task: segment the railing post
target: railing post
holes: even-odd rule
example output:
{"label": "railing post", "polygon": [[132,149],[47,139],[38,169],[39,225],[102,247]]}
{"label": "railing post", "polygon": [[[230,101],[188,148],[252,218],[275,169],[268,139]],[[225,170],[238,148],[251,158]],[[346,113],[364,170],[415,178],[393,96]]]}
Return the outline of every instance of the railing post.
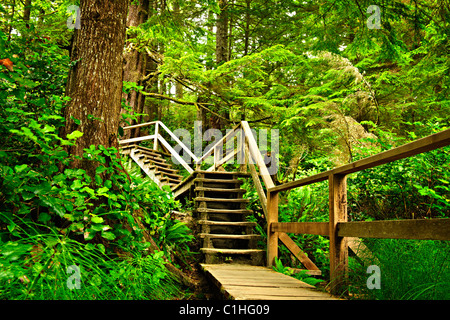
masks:
{"label": "railing post", "polygon": [[278,201],[279,199],[278,192],[267,192],[267,209],[268,213],[267,220],[267,266],[271,267],[275,265],[275,258],[278,257],[278,232],[272,232],[271,228],[271,224],[278,221]]}
{"label": "railing post", "polygon": [[239,129],[239,134],[237,140],[237,164],[239,164],[239,172],[247,173],[247,164],[254,163],[250,161],[251,157],[249,157],[245,156],[250,154],[249,152],[248,143],[246,143],[243,127]]}
{"label": "railing post", "polygon": [[346,175],[341,175],[329,174],[329,237],[330,241],[329,245],[330,273],[330,280],[331,292],[338,295],[342,294],[344,291],[346,283],[348,264],[348,248],[347,239],[343,237],[338,237],[337,232],[337,226],[338,222],[347,222],[347,179]]}
{"label": "railing post", "polygon": [[156,152],[158,148],[158,140],[159,128],[159,124],[160,123],[156,122],[155,127],[155,137],[153,147],[153,148]]}
{"label": "railing post", "polygon": [[214,157],[214,167],[213,171],[216,171],[218,166],[219,161],[222,159],[223,144],[219,144],[214,147],[213,159]]}

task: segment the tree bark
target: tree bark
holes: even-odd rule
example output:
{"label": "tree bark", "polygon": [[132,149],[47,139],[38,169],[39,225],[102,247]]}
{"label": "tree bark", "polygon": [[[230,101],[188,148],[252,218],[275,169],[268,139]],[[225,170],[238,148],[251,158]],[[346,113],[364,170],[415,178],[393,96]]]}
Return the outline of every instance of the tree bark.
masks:
{"label": "tree bark", "polygon": [[228,14],[227,10],[228,0],[219,0],[220,13],[217,20],[216,25],[216,60],[217,66],[224,62],[228,61]]}
{"label": "tree bark", "polygon": [[23,21],[29,22],[31,13],[31,8],[32,0],[25,0],[24,7]]}
{"label": "tree bark", "polygon": [[[216,62],[218,66],[228,61],[229,56],[228,45],[229,47],[228,38],[229,38],[228,31],[229,17],[228,10],[228,0],[219,0],[220,13],[216,21]],[[223,129],[228,123],[223,119],[229,119],[229,113],[225,110],[219,110],[216,112],[222,116],[218,117],[214,115],[211,115],[210,122],[212,128]]]}
{"label": "tree bark", "polygon": [[[139,86],[143,86],[144,83],[143,78],[144,77],[147,63],[146,59],[147,55],[145,52],[140,52],[134,48],[130,44],[127,48],[124,58],[125,63],[123,81],[130,82],[134,82]],[[129,7],[129,11],[127,19],[127,27],[136,27],[145,22],[148,18],[149,0],[140,0],[137,5],[132,3]],[[127,105],[130,106],[134,113],[143,113],[145,101],[145,96],[135,90],[131,90],[128,94],[124,93],[123,96]],[[139,128],[126,131],[126,138],[139,135]],[[120,113],[127,112],[123,108]],[[132,124],[136,124],[134,120]],[[124,122],[123,125],[127,125]]]}
{"label": "tree bark", "polygon": [[81,0],[80,6],[81,20],[81,28],[75,31],[75,37],[71,57],[73,67],[69,73],[66,95],[72,98],[65,109],[65,127],[62,131],[62,138],[75,130],[83,132],[83,136],[76,141],[76,145],[68,147],[68,154],[82,157],[73,161],[72,166],[77,168],[84,169],[91,176],[95,175],[95,168],[90,161],[82,158],[84,148],[89,148],[90,145],[119,148],[117,138],[121,105],[123,70],[123,50],[125,41],[128,0],[109,1],[105,0]]}

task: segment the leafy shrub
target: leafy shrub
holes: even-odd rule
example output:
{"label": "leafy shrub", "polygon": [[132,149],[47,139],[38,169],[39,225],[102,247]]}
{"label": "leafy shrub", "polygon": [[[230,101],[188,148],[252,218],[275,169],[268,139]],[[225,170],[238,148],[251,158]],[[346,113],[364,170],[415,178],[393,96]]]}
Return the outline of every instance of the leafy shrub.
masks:
{"label": "leafy shrub", "polygon": [[[106,254],[105,247],[101,244],[81,243],[66,236],[59,235],[49,229],[49,233],[44,233],[40,230],[35,229],[36,225],[27,228],[35,232],[24,234],[21,229],[21,237],[14,241],[0,242],[0,299],[35,299],[39,300],[50,299],[81,299],[85,300],[126,299],[167,299],[177,297],[181,294],[172,276],[164,266],[163,252],[144,255],[135,250],[130,250],[131,254],[124,258],[114,258]],[[75,278],[78,274],[81,281],[77,284]]]}
{"label": "leafy shrub", "polygon": [[[359,262],[350,260],[349,289],[353,297],[366,299],[399,300],[419,299],[423,300],[450,299],[450,268],[449,264],[450,244],[446,241],[420,240],[380,239],[365,239],[364,242],[371,251],[371,255],[367,255]],[[368,265],[377,265],[380,269],[380,289],[368,289],[366,283],[370,274],[366,273]]]}
{"label": "leafy shrub", "polygon": [[[450,162],[450,147],[445,147],[369,169],[361,171],[351,176],[348,184],[349,188],[349,216],[351,220],[369,220],[421,218],[440,218],[447,217],[450,210],[450,173],[448,169]],[[374,153],[389,149],[405,143],[404,139],[399,138],[392,134],[377,129],[378,140],[372,142],[377,143],[381,149],[373,149],[362,148],[361,156],[365,157]],[[429,134],[444,130],[444,126],[437,124],[420,124],[429,130],[424,133]],[[417,138],[416,134],[411,134],[413,138]]]}

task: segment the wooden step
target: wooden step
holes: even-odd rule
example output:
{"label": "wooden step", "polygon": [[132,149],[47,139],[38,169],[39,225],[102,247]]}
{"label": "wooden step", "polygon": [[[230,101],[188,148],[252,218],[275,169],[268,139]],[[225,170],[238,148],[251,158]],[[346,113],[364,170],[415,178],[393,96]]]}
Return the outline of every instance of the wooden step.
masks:
{"label": "wooden step", "polygon": [[254,212],[252,210],[244,209],[222,209],[202,208],[196,208],[195,210],[198,212],[202,212],[214,214],[250,214]]}
{"label": "wooden step", "polygon": [[139,146],[135,144],[122,144],[120,145],[119,146],[119,150],[131,149],[136,148]]}
{"label": "wooden step", "polygon": [[256,265],[262,265],[265,251],[257,249],[227,249],[205,248],[201,248],[200,251],[205,254],[205,259],[207,264],[212,264],[230,262],[231,257],[231,263],[245,264]]}
{"label": "wooden step", "polygon": [[211,248],[201,248],[200,250],[205,253],[210,253],[229,254],[237,254],[241,255],[262,253],[266,252],[264,250],[256,249],[229,249]]}
{"label": "wooden step", "polygon": [[137,152],[135,153],[137,158],[142,159],[140,158],[145,158],[146,160],[150,160],[157,163],[165,163],[167,162],[166,159],[165,159],[158,157],[154,157],[144,153],[140,152]]}
{"label": "wooden step", "polygon": [[248,176],[251,174],[249,173],[236,172],[220,171],[213,171],[199,170],[194,171],[197,173],[209,175],[223,175],[221,176],[229,175],[243,176]]}
{"label": "wooden step", "polygon": [[181,180],[171,179],[167,177],[163,177],[159,179],[160,181],[160,182],[164,183],[173,184],[177,185],[178,184],[182,181]]}
{"label": "wooden step", "polygon": [[166,153],[166,152],[159,151],[149,148],[141,146],[138,146],[138,148],[142,149],[142,150],[156,154],[159,156],[168,157],[172,156],[171,155],[170,153]]}
{"label": "wooden step", "polygon": [[140,160],[144,165],[149,166],[154,166],[162,168],[166,168],[171,169],[172,167],[173,166],[169,163],[161,163],[153,162],[153,161],[149,159],[144,159],[146,160]]}
{"label": "wooden step", "polygon": [[168,173],[156,170],[157,171],[154,171],[155,176],[159,176],[166,177],[173,179],[179,180],[181,181],[183,177],[183,176],[176,174],[172,173]]}
{"label": "wooden step", "polygon": [[196,197],[194,200],[197,202],[217,202],[236,203],[250,203],[248,202],[251,200],[242,198],[236,199],[217,198],[205,197]]}
{"label": "wooden step", "polygon": [[193,190],[196,192],[202,191],[207,192],[215,192],[234,193],[245,193],[246,191],[245,189],[239,188],[230,189],[222,188],[201,187],[197,187]]}
{"label": "wooden step", "polygon": [[196,223],[203,225],[218,226],[226,226],[245,227],[254,227],[258,224],[255,222],[247,222],[241,221],[237,222],[225,221],[220,221],[204,220],[200,220]]}
{"label": "wooden step", "polygon": [[244,182],[240,180],[236,179],[225,180],[219,179],[198,178],[197,178],[193,180],[195,181],[193,182],[215,183],[213,184],[243,184]]}
{"label": "wooden step", "polygon": [[149,164],[147,167],[151,170],[159,171],[162,172],[167,173],[176,174],[180,171],[179,170],[171,168],[172,167],[164,166],[160,166],[156,164]]}
{"label": "wooden step", "polygon": [[244,234],[240,235],[230,234],[218,234],[204,233],[200,233],[197,235],[201,238],[220,239],[231,239],[248,240],[257,239],[261,237],[260,235],[256,234]]}

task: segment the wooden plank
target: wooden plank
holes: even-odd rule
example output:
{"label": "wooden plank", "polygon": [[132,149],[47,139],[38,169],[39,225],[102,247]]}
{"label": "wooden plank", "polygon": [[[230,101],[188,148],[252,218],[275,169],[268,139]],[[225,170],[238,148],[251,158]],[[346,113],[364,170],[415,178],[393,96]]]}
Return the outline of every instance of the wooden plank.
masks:
{"label": "wooden plank", "polygon": [[[163,122],[159,121],[158,122],[159,126],[161,126],[171,137],[177,144],[181,146],[182,149],[187,152],[188,155],[192,158],[194,163],[198,161],[198,159],[191,151],[191,150],[184,145],[173,132],[166,127]],[[158,134],[158,138],[162,136]],[[166,147],[170,150],[167,146],[166,144]]]}
{"label": "wooden plank", "polygon": [[429,136],[390,150],[385,151],[369,157],[351,163],[337,168],[295,181],[283,184],[269,189],[268,191],[275,192],[285,191],[302,186],[326,180],[331,174],[348,174],[375,167],[384,164],[432,150],[449,145],[450,145],[450,128],[441,132]]}
{"label": "wooden plank", "polygon": [[245,142],[245,149],[244,153],[245,157],[245,161],[247,164],[249,168],[252,179],[257,191],[262,208],[265,215],[268,216],[267,203],[267,198],[265,194],[257,172],[255,167],[254,164],[249,161],[250,156],[249,153],[249,149],[248,144],[249,143]]}
{"label": "wooden plank", "polygon": [[348,174],[374,167],[394,161],[409,157],[445,146],[450,145],[450,128],[441,132],[425,137],[390,150],[385,151],[369,157],[340,167],[332,170],[332,174]]}
{"label": "wooden plank", "polygon": [[202,160],[203,161],[213,153],[217,145],[218,145],[222,143],[229,138],[232,138],[238,132],[240,131],[236,130],[242,125],[240,124],[238,124],[221,139],[214,144],[207,152],[202,155],[202,157],[198,158],[195,163],[197,164],[201,164]]}
{"label": "wooden plank", "polygon": [[[159,126],[158,122],[156,122],[155,127],[155,137],[157,137],[159,133]],[[156,152],[158,149],[158,139],[154,139],[154,143],[153,148]]]}
{"label": "wooden plank", "polygon": [[350,222],[342,222],[337,224],[338,236],[343,237],[377,238],[415,239],[425,240],[429,239],[436,240],[450,240],[450,218],[443,218],[441,219],[428,219],[406,220],[392,220],[372,221]]}
{"label": "wooden plank", "polygon": [[275,263],[275,258],[278,257],[278,236],[277,232],[272,231],[272,223],[278,223],[278,204],[279,198],[278,193],[273,193],[269,192],[267,198],[267,207],[268,213],[266,218],[267,222],[267,266],[272,267]]}
{"label": "wooden plank", "polygon": [[297,245],[286,233],[282,232],[278,232],[278,236],[279,238],[293,255],[309,270],[319,270],[319,269],[307,256]]}
{"label": "wooden plank", "polygon": [[119,141],[119,144],[124,144],[134,142],[143,141],[148,140],[155,139],[155,135],[146,135],[148,136],[143,136],[141,137],[128,139],[122,140]]}
{"label": "wooden plank", "polygon": [[255,160],[264,183],[266,186],[266,188],[271,188],[275,187],[275,186],[262,157],[254,137],[251,131],[250,127],[246,121],[241,121],[242,127],[244,131],[245,137],[245,141],[247,141],[250,153],[254,160]]}
{"label": "wooden plank", "polygon": [[201,264],[201,267],[208,277],[220,290],[227,299],[247,300],[249,299],[280,300],[316,300],[337,299],[327,293],[319,291],[312,286],[289,276],[276,272],[270,268],[255,266],[244,265],[224,264],[213,265],[209,264]]}
{"label": "wooden plank", "polygon": [[331,175],[329,178],[329,237],[330,241],[329,246],[330,272],[330,280],[331,292],[339,295],[345,286],[348,264],[348,246],[345,237],[340,237],[337,233],[337,224],[340,222],[347,222],[347,177],[344,175]]}
{"label": "wooden plank", "polygon": [[195,172],[186,178],[172,190],[175,198],[177,198],[182,195],[186,192],[190,190],[194,185]]}
{"label": "wooden plank", "polygon": [[159,140],[168,150],[176,159],[189,173],[193,173],[194,171],[184,160],[170,145],[162,136],[158,134],[158,138]]}
{"label": "wooden plank", "polygon": [[269,189],[268,191],[273,192],[277,192],[286,191],[295,188],[315,183],[323,181],[328,179],[330,174],[331,174],[331,170],[321,173],[308,177],[294,181],[282,184],[275,187]]}
{"label": "wooden plank", "polygon": [[145,123],[129,126],[123,128],[123,130],[127,130],[131,129],[136,128],[147,126],[149,126],[157,123],[160,121],[153,121],[151,122]]}
{"label": "wooden plank", "polygon": [[239,150],[235,149],[224,157],[221,158],[223,159],[218,159],[216,165],[215,163],[215,168],[219,167],[223,164],[227,162],[231,159],[237,154],[238,151]]}
{"label": "wooden plank", "polygon": [[[264,296],[272,296],[273,298],[278,297],[281,299],[284,297],[294,297],[294,296],[298,298],[302,297],[309,298],[311,297],[324,298],[324,293],[317,291],[305,289],[300,291],[299,288],[275,287],[264,287]],[[249,296],[256,295],[261,295],[261,287],[235,286],[227,286],[226,290],[230,296],[237,296],[241,299],[245,299]]]}
{"label": "wooden plank", "polygon": [[298,234],[311,234],[327,236],[329,235],[329,222],[285,222],[283,223],[279,222],[275,222],[271,224],[271,228],[272,232],[282,232]]}

